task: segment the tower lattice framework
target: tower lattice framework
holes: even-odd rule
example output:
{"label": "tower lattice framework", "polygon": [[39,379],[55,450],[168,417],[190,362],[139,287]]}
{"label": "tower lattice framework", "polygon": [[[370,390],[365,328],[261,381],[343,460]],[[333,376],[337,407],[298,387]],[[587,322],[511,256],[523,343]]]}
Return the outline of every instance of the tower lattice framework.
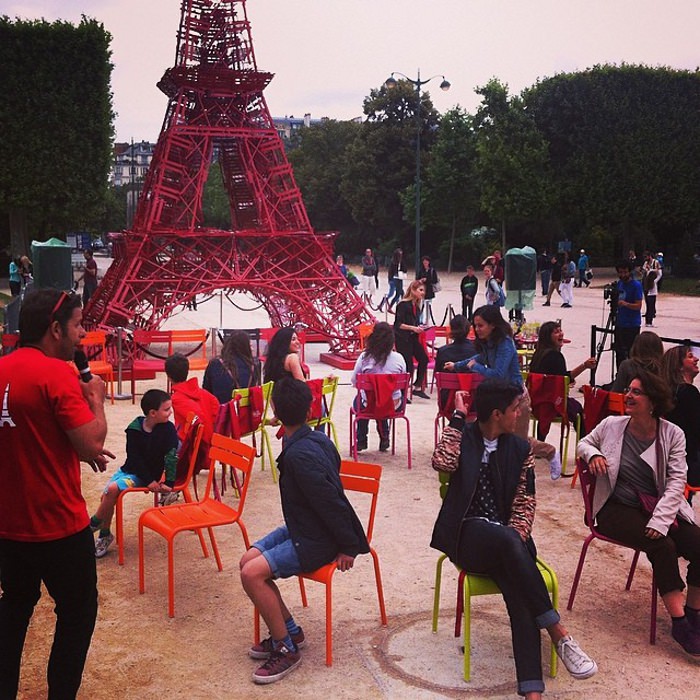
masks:
{"label": "tower lattice framework", "polygon": [[[332,258],[334,233],[316,233],[312,228],[282,142],[273,123],[262,92],[273,76],[257,69],[245,0],[183,0],[174,68],[167,69],[158,86],[170,100],[131,229],[114,240],[114,260],[84,313],[89,327],[157,329],[166,318],[181,310],[193,296],[220,290],[248,292],[266,308],[274,326],[301,322],[328,339],[332,352],[350,356],[358,348],[357,324],[371,319],[363,303]],[[203,189],[216,151],[230,205],[232,231],[202,227]]]}

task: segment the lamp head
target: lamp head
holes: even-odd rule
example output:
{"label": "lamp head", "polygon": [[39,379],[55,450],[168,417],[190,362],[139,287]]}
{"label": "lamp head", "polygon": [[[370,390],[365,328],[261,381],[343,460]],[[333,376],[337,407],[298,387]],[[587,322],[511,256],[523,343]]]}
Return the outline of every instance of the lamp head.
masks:
{"label": "lamp head", "polygon": [[398,85],[397,80],[393,77],[393,73],[385,82],[385,87],[388,89],[393,89]]}
{"label": "lamp head", "polygon": [[444,91],[448,91],[450,89],[451,85],[449,81],[447,81],[443,76],[443,79],[440,85],[440,89]]}

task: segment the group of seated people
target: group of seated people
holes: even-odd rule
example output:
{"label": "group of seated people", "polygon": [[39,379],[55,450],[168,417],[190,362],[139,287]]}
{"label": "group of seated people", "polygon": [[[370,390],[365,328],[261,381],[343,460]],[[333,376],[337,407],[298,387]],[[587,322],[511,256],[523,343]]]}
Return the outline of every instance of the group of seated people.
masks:
{"label": "group of seated people", "polygon": [[[451,320],[451,342],[438,350],[435,371],[474,371],[485,377],[471,397],[457,390],[453,415],[432,455],[433,468],[450,474],[449,486],[434,528],[431,544],[463,569],[492,576],[506,600],[510,621],[519,695],[535,700],[543,693],[539,630],[546,629],[567,670],[578,680],[595,675],[598,667],[569,634],[552,604],[536,564],[536,550],[531,536],[535,510],[534,459],[542,442],[527,437],[530,400],[521,373],[511,329],[496,306],[488,305],[474,311],[475,341],[469,340],[467,319],[460,315]],[[700,532],[693,510],[684,493],[690,465],[698,475],[697,422],[700,394],[692,383],[698,372],[698,360],[688,347],[680,346],[658,354],[653,332],[641,333],[625,368],[625,416],[609,416],[581,439],[576,450],[597,480],[593,509],[600,532],[648,555],[664,605],[671,617],[672,638],[690,655],[700,656]],[[301,343],[293,328],[281,328],[270,341],[264,369],[252,354],[248,336],[239,330],[226,339],[220,357],[210,361],[200,390],[196,378],[187,379],[187,358],[172,356],[165,367],[172,382],[176,429],[180,429],[183,415],[203,393],[211,397],[206,411],[213,415],[218,403],[228,401],[235,389],[254,386],[263,381],[306,380],[310,375],[300,356]],[[352,372],[353,386],[360,373],[381,374],[405,373],[408,365],[391,324],[377,322]],[[596,365],[593,357],[569,371],[562,353],[563,333],[559,322],[542,323],[530,371],[548,374],[568,375],[571,380]],[[301,634],[296,625],[290,634],[285,633],[286,609],[275,633],[292,651],[296,665],[294,634]],[[145,420],[157,426],[170,409],[160,405],[144,408]],[[103,537],[109,509],[101,507],[90,524]],[[388,449],[388,422],[378,422],[379,450]],[[358,450],[367,449],[368,424],[366,420],[358,426]],[[677,562],[681,556],[690,561],[685,582]],[[409,399],[399,391],[392,398],[397,408]],[[476,413],[476,422],[466,421],[468,409]],[[110,485],[104,492],[110,507]],[[572,404],[570,414],[581,410]]]}

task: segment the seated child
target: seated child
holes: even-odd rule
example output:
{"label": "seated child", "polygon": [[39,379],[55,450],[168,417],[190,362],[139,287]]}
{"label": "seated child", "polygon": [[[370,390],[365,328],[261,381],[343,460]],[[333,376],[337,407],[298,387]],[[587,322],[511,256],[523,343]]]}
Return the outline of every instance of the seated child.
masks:
{"label": "seated child", "polygon": [[188,380],[189,364],[188,358],[178,352],[165,359],[165,371],[172,384],[172,406],[174,414],[174,419],[179,439],[184,440],[184,429],[187,417],[190,412],[195,413],[201,421],[203,428],[203,442],[207,447],[210,443],[220,405],[218,399],[212,394],[199,386],[197,377],[193,377]]}
{"label": "seated child", "polygon": [[282,451],[278,458],[280,495],[285,524],[253,544],[242,558],[240,564],[241,581],[244,589],[268,625],[271,636],[250,648],[249,657],[265,661],[253,674],[253,682],[265,685],[279,680],[298,667],[301,661],[299,649],[304,643],[304,635],[284,603],[274,579],[291,577],[303,572],[312,571],[333,561],[341,572],[353,567],[355,555],[370,552],[362,526],[344,492],[339,473],[341,460],[336,448],[324,433],[312,430],[306,423],[312,401],[311,390],[304,381],[285,377],[275,382],[272,396],[278,418],[284,426],[285,434]]}
{"label": "seated child", "polygon": [[[99,530],[95,548],[95,557],[100,558],[105,555],[114,538],[110,531],[111,522],[119,493],[127,488],[144,487],[155,493],[170,493],[174,484],[177,462],[178,437],[174,424],[169,420],[172,412],[172,403],[170,395],[164,391],[152,388],[144,394],[140,403],[143,414],[132,421],[126,429],[126,462],[111,478],[104,490],[100,504],[95,514],[91,517],[90,526],[93,532]],[[165,483],[160,482],[165,471]]]}

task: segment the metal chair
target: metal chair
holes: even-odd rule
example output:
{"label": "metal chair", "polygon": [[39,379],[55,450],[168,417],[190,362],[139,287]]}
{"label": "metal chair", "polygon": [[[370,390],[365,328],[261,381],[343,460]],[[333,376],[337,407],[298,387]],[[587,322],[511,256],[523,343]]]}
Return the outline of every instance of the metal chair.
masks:
{"label": "metal chair", "polygon": [[[601,534],[596,528],[592,508],[596,482],[596,476],[590,472],[587,462],[579,458],[577,462],[578,473],[580,477],[581,489],[585,511],[585,522],[591,532],[584,541],[579,559],[567,605],[567,611],[572,609],[589,544],[596,538],[634,551],[634,554],[628,576],[625,590],[630,590],[640,553],[640,550],[636,550],[628,545]],[[650,631],[649,636],[650,644],[655,644],[657,611],[657,588],[655,579],[652,571]]]}

